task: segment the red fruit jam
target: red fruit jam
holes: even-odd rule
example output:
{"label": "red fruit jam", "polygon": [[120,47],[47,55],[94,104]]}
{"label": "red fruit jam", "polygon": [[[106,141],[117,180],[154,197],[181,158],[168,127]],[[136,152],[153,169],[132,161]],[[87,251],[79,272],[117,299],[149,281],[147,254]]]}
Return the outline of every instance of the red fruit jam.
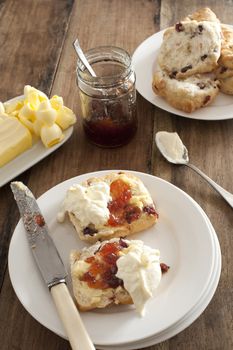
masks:
{"label": "red fruit jam", "polygon": [[114,121],[112,117],[108,116],[102,116],[99,118],[92,118],[88,121],[83,121],[83,128],[85,133],[91,142],[99,146],[104,147],[112,148],[117,147],[123,145],[127,143],[131,140],[135,133],[137,128],[136,117],[129,119],[123,115],[119,116],[120,122],[118,120]]}
{"label": "red fruit jam", "polygon": [[129,203],[132,196],[131,190],[129,184],[120,179],[119,179],[112,182],[110,186],[110,192],[112,199],[108,204],[108,208],[110,212],[110,216],[108,221],[108,225],[115,226],[122,225],[126,223],[130,224],[133,221],[138,219],[141,214],[141,210],[137,207],[130,204]]}
{"label": "red fruit jam", "polygon": [[117,242],[109,243],[104,244],[95,254],[95,255],[86,259],[85,262],[89,263],[90,267],[88,271],[84,274],[80,280],[87,282],[89,287],[92,288],[104,289],[109,288],[116,288],[124,283],[123,281],[116,276],[117,271],[117,267],[116,263],[119,256],[120,251],[124,248],[128,247],[127,243],[121,239]]}

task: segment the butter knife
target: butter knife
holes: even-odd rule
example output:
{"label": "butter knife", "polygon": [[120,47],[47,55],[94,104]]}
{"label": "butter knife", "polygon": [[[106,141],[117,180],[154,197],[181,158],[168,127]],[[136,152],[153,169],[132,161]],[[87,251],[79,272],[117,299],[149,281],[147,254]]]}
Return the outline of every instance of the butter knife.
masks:
{"label": "butter knife", "polygon": [[48,228],[35,198],[30,190],[21,182],[12,182],[10,185],[19,209],[20,213],[27,235],[30,248],[44,280],[50,291],[60,318],[63,324],[72,348],[74,350],[94,350],[95,348],[85,328],[77,309],[67,287],[65,279],[67,275],[67,273],[61,258],[51,237],[49,234]]}

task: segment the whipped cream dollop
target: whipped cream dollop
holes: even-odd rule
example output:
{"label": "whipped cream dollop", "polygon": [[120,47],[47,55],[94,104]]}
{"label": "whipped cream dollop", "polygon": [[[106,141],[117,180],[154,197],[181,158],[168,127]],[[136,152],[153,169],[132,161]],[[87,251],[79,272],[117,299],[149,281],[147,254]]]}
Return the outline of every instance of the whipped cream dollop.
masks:
{"label": "whipped cream dollop", "polygon": [[173,163],[186,163],[188,160],[187,153],[186,156],[187,161],[184,160],[183,155],[184,157],[185,148],[178,134],[175,132],[172,133],[164,131],[161,131],[156,133],[155,141],[156,141],[157,146],[165,158],[169,161]]}
{"label": "whipped cream dollop", "polygon": [[117,261],[117,265],[118,269],[116,276],[124,281],[124,288],[128,291],[131,296],[137,311],[143,316],[145,312],[145,305],[148,299],[149,299],[153,296],[155,291],[159,284],[161,279],[160,254],[159,250],[149,247],[144,245],[142,241],[136,240],[130,241],[129,246],[122,251],[120,257]]}
{"label": "whipped cream dollop", "polygon": [[74,214],[80,222],[80,224],[83,228],[93,223],[96,227],[103,225],[108,221],[110,213],[108,207],[107,208],[108,203],[111,199],[110,192],[110,188],[108,184],[104,182],[97,182],[99,183],[94,183],[87,187],[77,184],[74,185],[68,189],[65,199],[62,206],[62,210],[58,213],[57,218],[58,222],[63,222],[65,218],[65,213],[70,212]]}

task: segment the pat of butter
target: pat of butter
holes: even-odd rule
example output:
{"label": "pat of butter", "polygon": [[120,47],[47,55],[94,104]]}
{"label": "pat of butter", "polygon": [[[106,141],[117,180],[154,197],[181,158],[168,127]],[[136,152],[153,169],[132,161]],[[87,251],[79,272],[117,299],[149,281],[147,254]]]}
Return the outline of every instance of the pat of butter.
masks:
{"label": "pat of butter", "polygon": [[0,127],[0,167],[4,165],[32,146],[32,138],[31,134],[26,127],[21,124],[15,117],[8,117],[8,118],[1,120]]}

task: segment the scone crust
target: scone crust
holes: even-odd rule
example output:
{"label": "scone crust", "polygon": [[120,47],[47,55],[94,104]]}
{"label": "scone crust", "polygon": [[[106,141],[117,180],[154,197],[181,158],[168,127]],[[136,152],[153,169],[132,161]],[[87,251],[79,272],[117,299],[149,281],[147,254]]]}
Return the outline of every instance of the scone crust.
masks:
{"label": "scone crust", "polygon": [[164,98],[165,98],[168,103],[174,107],[187,113],[190,113],[194,111],[199,108],[204,107],[211,103],[218,93],[219,89],[219,81],[215,81],[207,77],[202,75],[198,75],[188,78],[184,80],[178,80],[170,77],[165,73],[159,70],[155,72],[152,86],[155,93]]}
{"label": "scone crust", "polygon": [[93,246],[88,248],[83,252],[75,251],[71,252],[70,259],[71,274],[72,280],[73,292],[78,308],[82,311],[86,311],[98,308],[104,308],[111,305],[116,304],[128,305],[133,303],[132,299],[128,292],[122,286],[118,286],[117,288],[97,289],[90,288],[86,282],[80,280],[75,269],[75,265],[77,261],[84,260],[88,257],[94,256]]}
{"label": "scone crust", "polygon": [[219,64],[223,66],[228,68],[233,69],[233,29],[230,27],[226,25],[221,24],[221,29],[223,37],[222,41],[221,54],[219,61]]}
{"label": "scone crust", "polygon": [[215,22],[219,23],[220,22],[216,15],[210,8],[206,7],[199,9],[193,13],[187,16],[184,20],[186,21],[191,20],[195,20],[199,22],[202,21],[206,21]]}
{"label": "scone crust", "polygon": [[233,95],[233,76],[232,76],[230,77],[229,77],[225,79],[221,79],[220,82],[220,91],[226,94]]}
{"label": "scone crust", "polygon": [[[125,223],[124,225],[112,226],[106,225],[98,228],[98,232],[93,235],[83,234],[83,229],[77,217],[73,213],[69,212],[68,214],[69,218],[76,230],[81,240],[86,241],[93,243],[99,240],[104,240],[119,237],[124,237],[147,229],[156,223],[158,217],[154,215],[150,215],[147,213],[142,211],[140,217],[136,220],[129,223]],[[83,186],[88,186],[92,184],[104,181],[110,185],[114,180],[121,178],[138,183],[142,183],[142,181],[137,177],[130,173],[119,172],[121,173],[111,173],[107,175],[100,177],[94,177],[89,179],[82,183]],[[148,191],[148,202],[143,204],[146,204],[154,206],[153,201]]]}
{"label": "scone crust", "polygon": [[162,44],[159,52],[157,61],[162,70],[166,71],[169,74],[173,74],[177,78],[184,78],[195,74],[211,72],[217,67],[217,62],[220,56],[221,42],[221,34],[220,25],[216,22],[212,22],[204,21],[200,22],[192,20],[194,21],[185,21],[177,23],[175,27],[169,28],[165,31]]}
{"label": "scone crust", "polygon": [[233,69],[228,68],[224,66],[219,66],[217,69],[215,74],[216,74],[217,79],[222,80],[220,79],[225,79],[233,76]]}

